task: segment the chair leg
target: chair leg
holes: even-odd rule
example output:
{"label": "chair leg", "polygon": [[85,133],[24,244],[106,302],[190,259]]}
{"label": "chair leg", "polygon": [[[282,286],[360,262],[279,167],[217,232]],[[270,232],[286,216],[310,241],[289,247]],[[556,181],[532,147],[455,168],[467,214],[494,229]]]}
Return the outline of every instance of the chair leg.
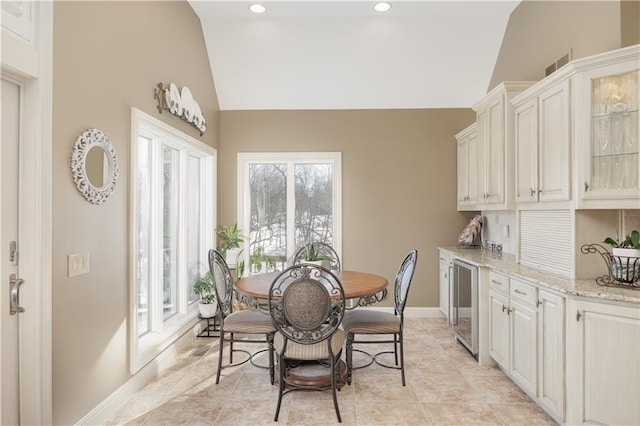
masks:
{"label": "chair leg", "polygon": [[276,423],[278,420],[279,413],[284,390],[285,390],[285,380],[284,376],[285,372],[285,362],[282,356],[278,356],[279,372],[279,392],[276,410],[274,420]]}
{"label": "chair leg", "polygon": [[352,375],[353,365],[352,356],[353,348],[354,334],[348,332],[346,343],[346,351],[347,373],[347,382],[350,386],[352,382]]}
{"label": "chair leg", "polygon": [[332,357],[331,360],[331,384],[333,401],[336,414],[338,422],[340,423],[342,422],[337,399],[337,384],[336,375],[337,365],[336,358]]}
{"label": "chair leg", "polygon": [[399,335],[399,339],[400,357],[400,368],[401,372],[402,384],[404,386],[406,386],[405,377],[404,360],[403,347],[403,340],[402,331]]}
{"label": "chair leg", "polygon": [[230,364],[233,364],[233,350],[234,334],[232,333],[230,333],[230,350],[229,354],[230,360]]}
{"label": "chair leg", "polygon": [[223,351],[224,339],[224,332],[221,327],[219,334],[219,352],[218,367],[216,377],[216,384],[219,384],[220,377],[222,366]]}
{"label": "chair leg", "polygon": [[270,382],[272,386],[274,383],[274,378],[275,374],[274,367],[274,343],[273,345],[274,336],[271,332],[270,334],[267,334],[268,349],[269,355],[269,364]]}
{"label": "chair leg", "polygon": [[395,365],[398,366],[398,334],[394,334],[394,349]]}

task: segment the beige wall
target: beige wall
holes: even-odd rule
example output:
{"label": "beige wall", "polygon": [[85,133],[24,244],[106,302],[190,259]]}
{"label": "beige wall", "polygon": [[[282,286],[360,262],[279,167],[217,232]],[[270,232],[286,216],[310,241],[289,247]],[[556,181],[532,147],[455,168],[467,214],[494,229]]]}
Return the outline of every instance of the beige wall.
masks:
{"label": "beige wall", "polygon": [[[53,414],[55,424],[72,424],[80,419],[129,379],[128,362],[129,260],[129,193],[130,107],[134,106],[178,129],[212,146],[218,147],[218,104],[199,21],[187,2],[56,2],[54,8],[53,199]],[[120,173],[115,191],[104,205],[95,206],[86,201],[76,189],[70,171],[70,157],[74,141],[81,131],[94,126],[104,131],[116,149]],[[188,86],[201,107],[208,123],[208,132],[201,138],[195,128],[168,113],[158,114],[152,92],[158,82],[175,82],[179,87]],[[67,278],[67,254],[90,252],[90,273],[77,277]]]}
{"label": "beige wall", "polygon": [[[238,152],[291,151],[342,151],[343,197],[343,268],[373,272],[384,276],[391,282],[404,255],[414,247],[420,252],[408,305],[421,307],[438,306],[438,245],[455,245],[459,233],[467,222],[467,218],[456,212],[456,142],[453,135],[474,121],[475,115],[470,109],[450,109],[446,110],[366,110],[330,111],[221,111],[220,188],[220,224],[229,224],[236,221],[236,160]],[[392,298],[384,303],[389,307]]]}
{"label": "beige wall", "polygon": [[621,18],[619,1],[550,1],[524,0],[512,13],[507,27],[501,48],[487,92],[503,81],[536,81],[544,78],[546,67],[571,51],[573,60],[622,47],[621,42]]}
{"label": "beige wall", "polygon": [[640,0],[625,1],[621,1],[620,13],[621,23],[621,47],[631,46],[640,43]]}

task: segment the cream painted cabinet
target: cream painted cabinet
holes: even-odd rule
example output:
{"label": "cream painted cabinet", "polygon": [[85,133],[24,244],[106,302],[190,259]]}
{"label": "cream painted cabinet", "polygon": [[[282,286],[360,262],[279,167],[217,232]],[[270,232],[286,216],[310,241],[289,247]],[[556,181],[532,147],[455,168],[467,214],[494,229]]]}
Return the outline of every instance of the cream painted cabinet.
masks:
{"label": "cream painted cabinet", "polygon": [[576,62],[576,94],[575,98],[576,118],[576,158],[578,162],[578,208],[630,208],[637,209],[640,204],[639,112],[640,74],[640,44],[582,60]]}
{"label": "cream painted cabinet", "polygon": [[453,271],[453,261],[452,256],[440,249],[439,260],[439,268],[440,272],[439,285],[439,306],[441,311],[447,320],[447,323],[449,320],[450,293],[452,273]]}
{"label": "cream painted cabinet", "polygon": [[572,300],[567,315],[567,335],[569,340],[567,347],[567,424],[581,424],[636,425],[640,424],[640,405],[638,401],[640,394],[640,307],[581,300]]}
{"label": "cream painted cabinet", "polygon": [[490,354],[515,382],[532,395],[536,395],[537,371],[537,289],[530,285],[519,280],[490,271],[490,290],[489,294],[490,302]]}
{"label": "cream painted cabinet", "polygon": [[516,180],[516,202],[520,204],[536,202],[566,201],[570,199],[570,127],[571,123],[570,106],[570,80],[564,79],[551,85],[536,86],[512,100],[515,108]]}
{"label": "cream painted cabinet", "polygon": [[532,84],[531,82],[504,82],[492,90],[480,101],[473,106],[476,114],[479,168],[478,172],[479,180],[478,203],[483,209],[498,210],[504,210],[513,208],[514,188],[514,147],[513,110],[511,99]]}
{"label": "cream painted cabinet", "polygon": [[546,410],[554,415],[560,422],[564,421],[565,391],[565,298],[543,289],[538,289],[538,346],[537,350],[538,356],[538,399],[540,403]]}
{"label": "cream painted cabinet", "polygon": [[[508,309],[509,311],[509,302],[508,295],[492,286],[489,291],[489,351],[490,355],[505,371],[509,371],[509,338],[510,340]],[[508,287],[508,278],[506,278],[506,284]]]}
{"label": "cream painted cabinet", "polygon": [[459,211],[472,210],[476,210],[478,198],[478,166],[479,162],[478,153],[478,147],[476,135],[476,124],[474,123],[463,130],[456,135],[457,145],[457,208]]}

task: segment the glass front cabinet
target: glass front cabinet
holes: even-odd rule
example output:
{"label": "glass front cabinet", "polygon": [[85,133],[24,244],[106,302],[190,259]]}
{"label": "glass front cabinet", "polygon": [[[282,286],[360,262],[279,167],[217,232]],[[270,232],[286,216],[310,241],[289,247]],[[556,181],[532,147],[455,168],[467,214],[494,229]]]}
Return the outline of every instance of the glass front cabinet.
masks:
{"label": "glass front cabinet", "polygon": [[576,208],[640,208],[640,196],[639,114],[640,72],[640,46],[637,45],[593,57],[576,64],[575,91],[575,149],[577,165],[576,190]]}

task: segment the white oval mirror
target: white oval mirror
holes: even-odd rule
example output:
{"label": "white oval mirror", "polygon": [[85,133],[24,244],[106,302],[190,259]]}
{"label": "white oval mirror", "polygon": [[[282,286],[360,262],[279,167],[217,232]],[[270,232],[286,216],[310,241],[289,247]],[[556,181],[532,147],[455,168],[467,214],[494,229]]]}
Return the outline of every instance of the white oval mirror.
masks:
{"label": "white oval mirror", "polygon": [[118,175],[118,168],[115,150],[104,133],[97,128],[85,130],[75,141],[71,161],[72,175],[78,189],[88,201],[94,204],[102,204],[114,190]]}

